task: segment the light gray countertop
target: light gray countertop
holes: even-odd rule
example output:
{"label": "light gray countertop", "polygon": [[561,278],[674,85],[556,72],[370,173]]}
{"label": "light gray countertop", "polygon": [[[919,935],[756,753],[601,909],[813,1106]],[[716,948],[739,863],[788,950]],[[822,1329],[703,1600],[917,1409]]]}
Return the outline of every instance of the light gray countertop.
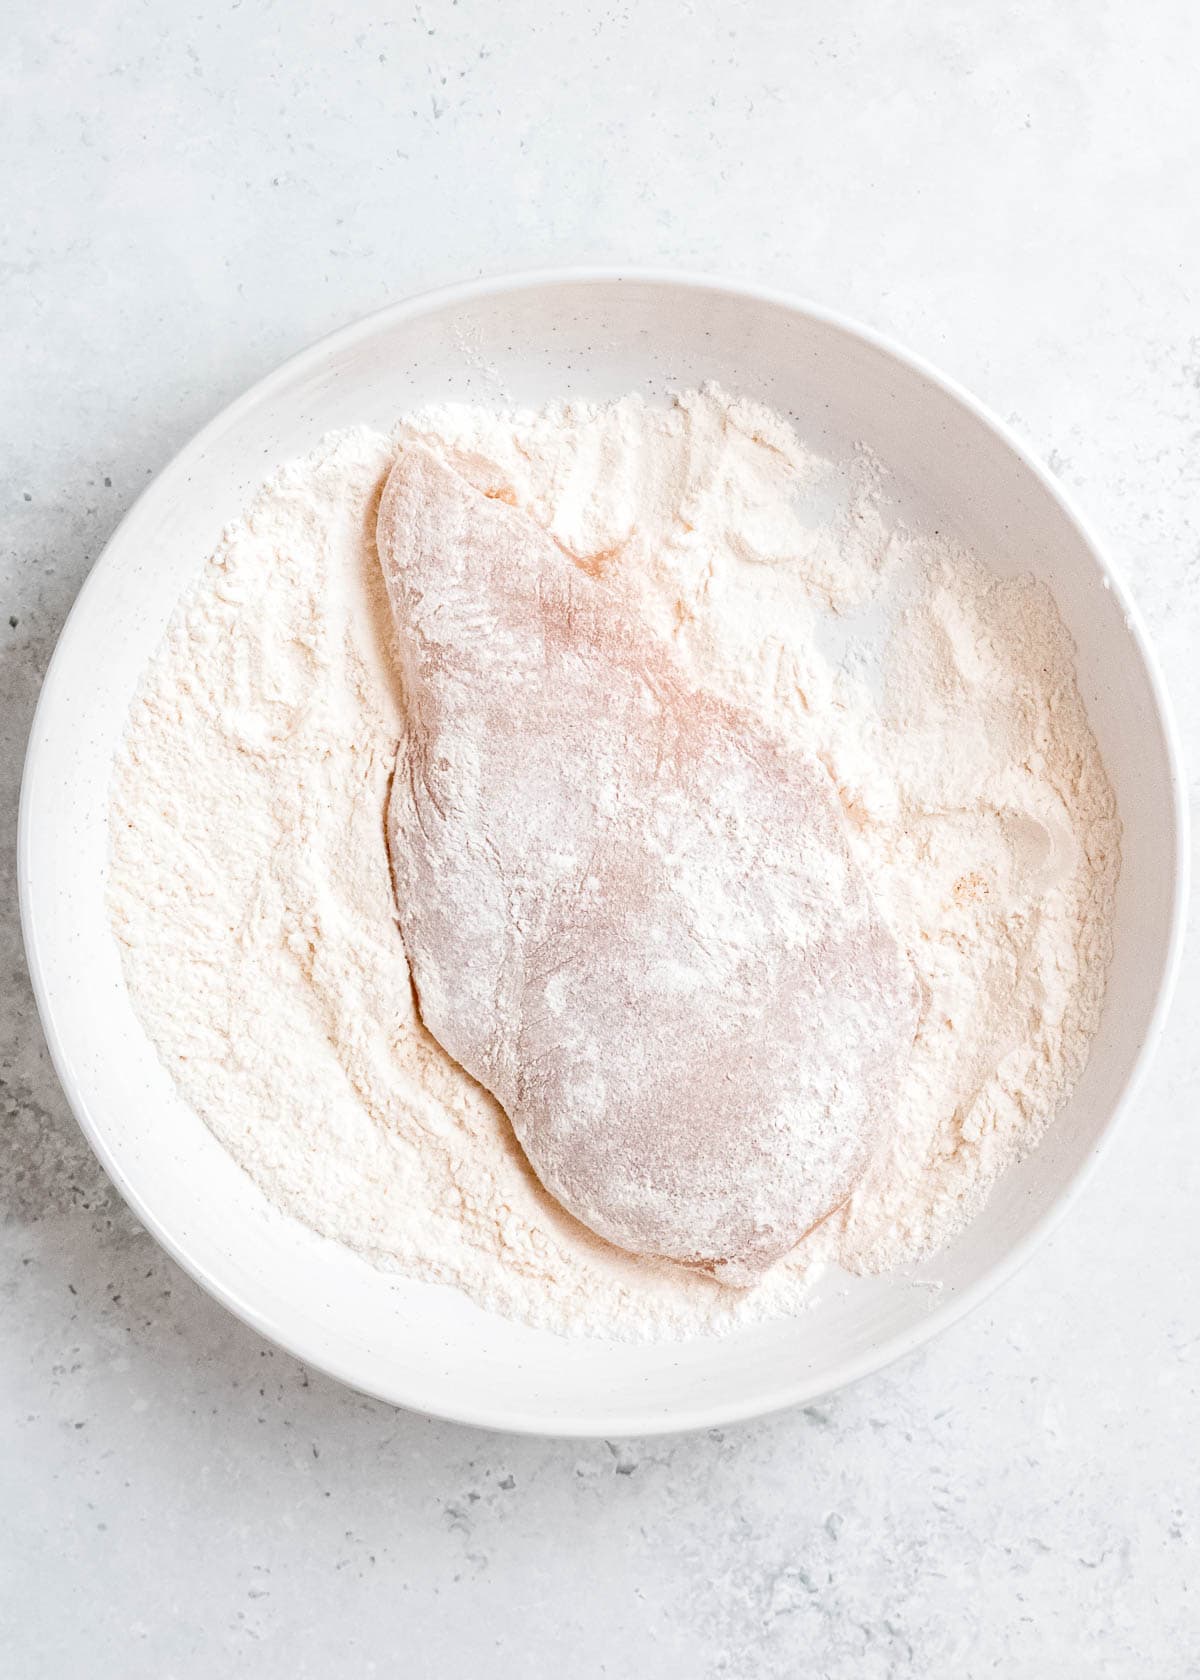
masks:
{"label": "light gray countertop", "polygon": [[552,1674],[664,1677],[1181,1676],[1200,1672],[1200,1304],[1200,1061],[1194,948],[1157,1065],[1095,1183],[1057,1236],[988,1306],[921,1353],[817,1407],[705,1436],[581,1445],[488,1436],[361,1400],[264,1345],[183,1277],[125,1211],[81,1140],[48,1065],[23,967],[13,888],[15,801],[28,718],[58,629],[89,565],[135,494],[203,420],[296,347],[392,298],[444,281],[540,263],[635,261],[712,269],[784,287],[855,315],[930,357],[1016,425],[1107,531],[1157,640],[1187,743],[1200,723],[1200,14],[1190,0],[1115,7],[894,0],[614,5],[429,0],[407,7],[18,1],[0,50],[4,216],[0,473],[5,517],[0,643],[5,902],[0,1037],[0,1672],[14,1680],[71,1673],[140,1677]]}

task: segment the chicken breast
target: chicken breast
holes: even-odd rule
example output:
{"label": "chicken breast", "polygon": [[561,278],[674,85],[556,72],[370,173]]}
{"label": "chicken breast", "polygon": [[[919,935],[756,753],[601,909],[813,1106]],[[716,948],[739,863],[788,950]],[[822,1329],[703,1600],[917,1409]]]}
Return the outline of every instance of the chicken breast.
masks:
{"label": "chicken breast", "polygon": [[389,800],[388,833],[399,921],[425,1025],[447,1052],[500,1101],[540,1182],[575,1218],[620,1248],[708,1269],[725,1282],[745,1286],[848,1198],[884,1133],[917,1027],[914,977],[851,855],[835,790],[816,758],[772,737],[754,717],[693,686],[610,581],[573,557],[523,511],[485,493],[423,446],[405,445],[387,480],[378,516],[378,549],[402,649],[407,724]]}

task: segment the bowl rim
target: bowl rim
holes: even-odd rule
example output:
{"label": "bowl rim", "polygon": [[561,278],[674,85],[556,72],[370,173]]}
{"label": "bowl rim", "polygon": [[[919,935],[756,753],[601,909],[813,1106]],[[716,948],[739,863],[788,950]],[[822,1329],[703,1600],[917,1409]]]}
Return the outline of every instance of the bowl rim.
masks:
{"label": "bowl rim", "polygon": [[[708,292],[783,309],[863,342],[938,389],[999,438],[1054,501],[1080,537],[1119,602],[1146,673],[1165,753],[1172,808],[1170,923],[1145,1037],[1093,1145],[1059,1194],[1026,1234],[975,1282],[954,1294],[916,1326],[894,1334],[818,1379],[801,1376],[756,1400],[630,1415],[619,1427],[627,1435],[658,1435],[715,1427],[767,1415],[828,1395],[903,1358],[966,1316],[1012,1277],[1073,1207],[1132,1104],[1162,1036],[1181,961],[1189,890],[1189,819],[1180,738],[1165,680],[1138,608],[1104,544],[1069,493],[1005,422],[948,375],[878,331],[834,310],[781,290],[709,273],[623,265],[534,268],[429,289],[382,307],[314,341],[282,362],[219,411],[164,464],[123,515],[90,569],[64,621],[41,685],[25,752],[18,819],[17,875],[21,926],[31,984],[52,1064],[73,1115],[109,1178],[154,1239],[205,1291],[269,1342],[351,1389],[392,1405],[433,1415],[417,1383],[374,1387],[340,1360],[265,1312],[191,1254],[187,1243],[160,1222],[151,1204],[132,1186],[91,1109],[60,1026],[42,960],[30,866],[34,837],[33,787],[39,754],[39,724],[57,682],[71,629],[131,517],[166,475],[180,470],[246,409],[324,360],[385,328],[467,302],[552,286],[643,284]],[[547,1421],[517,1406],[439,1406],[436,1416],[482,1429],[563,1438],[594,1438],[614,1431],[613,1419],[597,1413]]]}

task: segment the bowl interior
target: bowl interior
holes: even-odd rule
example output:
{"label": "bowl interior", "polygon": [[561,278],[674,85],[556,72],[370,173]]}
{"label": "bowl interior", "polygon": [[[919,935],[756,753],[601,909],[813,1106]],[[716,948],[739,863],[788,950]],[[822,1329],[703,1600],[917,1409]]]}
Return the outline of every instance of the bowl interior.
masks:
{"label": "bowl interior", "polygon": [[[1155,1023],[1172,960],[1182,883],[1180,819],[1174,765],[1159,693],[1123,595],[1052,487],[978,412],[916,366],[842,324],[764,296],[662,278],[563,277],[466,290],[385,312],[304,353],[227,410],[164,472],[126,519],[93,572],[62,637],[35,722],[23,796],[21,877],[29,953],[53,1052],[69,1098],[110,1173],[154,1233],[206,1286],[258,1328],[314,1364],[376,1395],[444,1415],[512,1429],[627,1434],[723,1421],[821,1393],[915,1345],[1013,1267],[1078,1180],[1112,1121]],[[1080,682],[1119,801],[1125,836],[1114,959],[1103,1023],[1081,1086],[1038,1152],[1003,1180],[985,1212],[954,1246],[903,1278],[828,1281],[808,1314],[713,1341],[646,1346],[565,1340],[487,1315],[453,1291],[385,1275],[273,1210],[179,1097],[131,1011],[104,906],[107,782],[133,690],[183,588],[274,463],[306,452],[328,428],[365,423],[387,428],[405,408],[452,398],[497,404],[668,391],[710,379],[779,407],[814,445],[837,456],[865,441],[891,470],[917,517],[952,524],[1000,572],[1032,571],[1049,582],[1077,645]]]}

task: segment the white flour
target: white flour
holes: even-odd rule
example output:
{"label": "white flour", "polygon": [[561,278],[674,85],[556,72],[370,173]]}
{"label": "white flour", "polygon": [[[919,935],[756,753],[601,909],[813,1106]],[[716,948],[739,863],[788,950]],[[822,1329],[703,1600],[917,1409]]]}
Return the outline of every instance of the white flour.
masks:
{"label": "white flour", "polygon": [[770,726],[818,751],[837,784],[857,858],[916,969],[925,1004],[893,1142],[845,1211],[748,1293],[611,1250],[559,1211],[532,1177],[501,1111],[429,1038],[417,1019],[391,898],[382,815],[399,730],[389,625],[372,537],[375,502],[396,442],[365,430],[335,435],[270,481],[181,605],[137,698],[113,784],[111,906],[135,1007],[183,1093],[276,1204],[384,1266],[459,1287],[492,1309],[564,1331],[627,1336],[695,1334],[798,1308],[819,1263],[884,1270],[936,1249],[977,1213],[996,1177],[1035,1144],[1081,1071],[1102,1003],[1120,836],[1110,789],[1074,683],[1071,646],[1047,591],[1028,579],[1002,582],[944,540],[909,534],[889,521],[870,462],[839,470],[803,449],[777,415],[711,391],[656,410],[639,402],[502,417],[464,408],[429,413],[411,424],[427,441],[475,454],[483,471],[578,554],[607,554],[640,593],[642,609],[705,684],[756,709]]}

